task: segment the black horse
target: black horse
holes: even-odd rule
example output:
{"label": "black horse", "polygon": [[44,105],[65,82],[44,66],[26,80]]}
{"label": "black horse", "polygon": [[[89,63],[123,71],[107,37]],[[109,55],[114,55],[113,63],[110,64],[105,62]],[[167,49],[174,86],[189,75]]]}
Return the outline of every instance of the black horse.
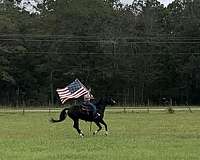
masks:
{"label": "black horse", "polygon": [[[82,138],[84,135],[82,131],[80,130],[79,125],[79,119],[92,122],[96,122],[95,123],[99,128],[97,131],[93,132],[94,135],[99,132],[102,128],[101,124],[103,124],[105,127],[106,135],[108,134],[107,125],[103,119],[104,115],[105,107],[108,105],[113,105],[117,103],[110,97],[104,97],[106,98],[102,98],[98,101],[94,103],[96,105],[97,111],[100,115],[94,119],[94,118],[86,106],[82,105],[76,105],[72,106],[69,108],[65,108],[61,111],[60,115],[59,120],[54,120],[52,117],[51,122],[55,123],[56,122],[61,122],[66,119],[67,114],[74,122],[73,126],[77,131]],[[68,112],[65,111],[68,110]]]}

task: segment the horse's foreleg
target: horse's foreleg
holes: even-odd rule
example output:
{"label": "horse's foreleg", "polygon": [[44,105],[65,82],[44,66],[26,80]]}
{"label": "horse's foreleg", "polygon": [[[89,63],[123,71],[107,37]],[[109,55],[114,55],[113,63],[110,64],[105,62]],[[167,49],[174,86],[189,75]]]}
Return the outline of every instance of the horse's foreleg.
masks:
{"label": "horse's foreleg", "polygon": [[77,119],[78,120],[74,120],[74,125],[73,126],[77,131],[82,138],[84,136],[83,132],[79,129],[79,120]]}
{"label": "horse's foreleg", "polygon": [[104,125],[106,133],[105,131],[105,134],[108,135],[108,132],[107,125],[103,119],[99,122]]}
{"label": "horse's foreleg", "polygon": [[93,135],[97,134],[102,128],[102,127],[99,122],[95,122],[95,124],[100,128],[94,132],[93,131]]}

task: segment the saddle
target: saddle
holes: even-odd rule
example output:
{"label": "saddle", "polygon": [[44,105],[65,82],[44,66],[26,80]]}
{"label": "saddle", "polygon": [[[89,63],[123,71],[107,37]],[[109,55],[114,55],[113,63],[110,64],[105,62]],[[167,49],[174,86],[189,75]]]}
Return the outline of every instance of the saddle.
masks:
{"label": "saddle", "polygon": [[92,112],[91,106],[90,106],[86,104],[81,104],[81,111],[84,112],[86,112],[89,116],[90,112]]}
{"label": "saddle", "polygon": [[82,113],[87,115],[94,119],[98,118],[99,116],[100,118],[100,115],[96,109],[96,113],[94,110],[92,105],[91,107],[91,104],[87,104],[83,103],[79,106],[81,106],[81,110],[80,110]]}

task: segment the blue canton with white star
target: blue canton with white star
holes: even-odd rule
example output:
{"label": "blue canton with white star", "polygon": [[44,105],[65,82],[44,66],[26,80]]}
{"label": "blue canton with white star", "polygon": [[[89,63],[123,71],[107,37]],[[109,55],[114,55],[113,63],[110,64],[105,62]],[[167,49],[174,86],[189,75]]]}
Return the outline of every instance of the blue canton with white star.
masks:
{"label": "blue canton with white star", "polygon": [[80,89],[81,88],[81,84],[77,81],[72,82],[68,87],[68,90],[72,93],[73,93]]}

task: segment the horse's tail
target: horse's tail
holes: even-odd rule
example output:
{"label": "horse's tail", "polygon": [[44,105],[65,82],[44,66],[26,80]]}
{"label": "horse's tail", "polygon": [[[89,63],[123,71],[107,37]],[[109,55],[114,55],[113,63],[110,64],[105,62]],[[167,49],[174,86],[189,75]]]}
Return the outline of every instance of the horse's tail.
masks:
{"label": "horse's tail", "polygon": [[61,111],[60,115],[59,120],[54,120],[56,119],[51,118],[50,122],[54,123],[57,122],[63,122],[61,121],[65,120],[66,116],[67,118],[66,110],[70,109],[69,108],[65,108]]}

